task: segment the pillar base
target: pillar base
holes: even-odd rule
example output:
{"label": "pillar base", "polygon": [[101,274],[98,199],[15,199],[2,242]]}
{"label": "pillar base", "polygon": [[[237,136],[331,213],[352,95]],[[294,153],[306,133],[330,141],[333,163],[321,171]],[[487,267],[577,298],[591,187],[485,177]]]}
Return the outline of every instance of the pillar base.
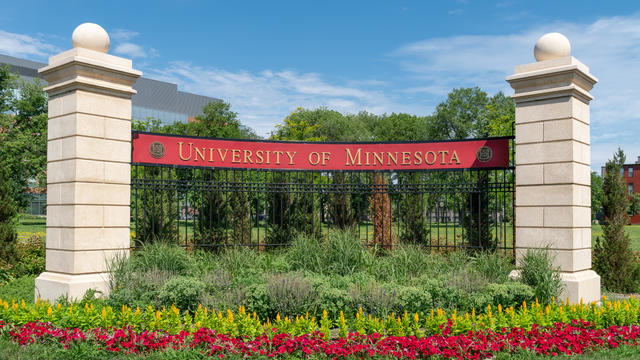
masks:
{"label": "pillar base", "polygon": [[582,299],[583,303],[600,302],[601,298],[601,278],[594,270],[585,270],[572,273],[561,273],[561,278],[565,288],[562,294],[562,299],[569,299],[570,303],[579,303]]}
{"label": "pillar base", "polygon": [[[563,301],[568,298],[571,304],[580,303],[581,299],[585,303],[600,302],[601,298],[600,276],[594,270],[585,270],[572,273],[561,272],[560,275],[564,288],[559,299],[557,300]],[[516,269],[512,271],[509,275],[511,279],[516,281],[520,279],[521,275],[521,271]]]}
{"label": "pillar base", "polygon": [[89,288],[99,291],[103,297],[108,295],[108,291],[109,273],[102,273],[82,275],[72,275],[49,272],[44,272],[35,279],[35,299],[47,300],[52,304],[62,296],[68,296],[68,300],[74,300],[81,299]]}

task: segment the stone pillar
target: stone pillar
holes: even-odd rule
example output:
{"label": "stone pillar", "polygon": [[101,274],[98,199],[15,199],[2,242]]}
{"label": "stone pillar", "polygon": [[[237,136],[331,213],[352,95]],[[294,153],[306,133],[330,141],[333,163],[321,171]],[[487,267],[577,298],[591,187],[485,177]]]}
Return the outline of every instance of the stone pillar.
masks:
{"label": "stone pillar", "polygon": [[547,247],[555,259],[555,265],[561,268],[561,276],[566,287],[563,298],[568,297],[571,302],[591,302],[600,300],[600,277],[591,268],[590,155],[590,135],[589,102],[594,98],[588,93],[598,80],[589,73],[589,68],[570,55],[570,45],[566,37],[558,33],[550,33],[540,38],[536,44],[534,53],[537,62],[515,67],[515,74],[506,78],[515,92],[512,96],[516,103],[515,131],[516,153],[516,261],[517,265],[527,249]]}
{"label": "stone pillar", "polygon": [[77,27],[72,36],[74,48],[49,58],[49,65],[38,70],[49,84],[45,89],[49,97],[48,113],[46,269],[36,280],[35,297],[53,301],[66,294],[71,299],[81,298],[89,288],[108,294],[108,265],[115,256],[128,256],[130,245],[130,172],[131,150],[131,96],[137,92],[131,86],[142,73],[131,68],[133,61],[107,54],[110,40],[105,30],[95,24],[86,23]]}

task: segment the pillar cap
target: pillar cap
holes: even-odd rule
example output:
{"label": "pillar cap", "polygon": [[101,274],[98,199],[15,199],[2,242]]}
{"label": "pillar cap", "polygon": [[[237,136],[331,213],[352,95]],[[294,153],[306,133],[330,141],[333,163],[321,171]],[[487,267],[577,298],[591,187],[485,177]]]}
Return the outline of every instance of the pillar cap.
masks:
{"label": "pillar cap", "polygon": [[534,56],[537,61],[541,61],[570,56],[571,46],[570,42],[563,34],[556,32],[548,33],[540,37],[537,41],[534,47]]}
{"label": "pillar cap", "polygon": [[72,43],[74,48],[85,48],[104,53],[107,53],[110,47],[110,39],[108,33],[100,26],[94,23],[83,23],[75,28],[72,35]]}

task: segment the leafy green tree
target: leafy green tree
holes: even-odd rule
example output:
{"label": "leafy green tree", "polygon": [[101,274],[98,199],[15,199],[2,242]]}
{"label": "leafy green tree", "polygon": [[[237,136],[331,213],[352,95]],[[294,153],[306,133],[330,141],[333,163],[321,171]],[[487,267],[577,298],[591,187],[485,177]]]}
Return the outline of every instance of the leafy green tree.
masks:
{"label": "leafy green tree", "polygon": [[[164,237],[174,233],[177,223],[176,214],[179,206],[189,212],[189,207],[195,208],[195,232],[194,245],[226,243],[228,232],[234,243],[248,243],[251,236],[251,203],[261,203],[251,198],[250,192],[242,185],[249,181],[246,176],[230,170],[208,169],[189,170],[181,169],[174,169],[164,174],[165,178],[170,176],[177,179],[192,180],[196,178],[214,186],[222,181],[230,183],[230,187],[214,188],[191,194],[187,199],[175,194],[169,194],[159,188],[146,190],[138,195],[141,201],[151,201],[162,198],[162,206],[146,206],[138,212],[140,225],[153,233],[153,238]],[[231,110],[231,104],[224,102],[211,102],[203,107],[203,114],[196,117],[194,122],[162,125],[159,119],[150,118],[143,121],[134,121],[132,128],[137,130],[182,135],[238,139],[257,138],[253,130],[241,124],[236,113]],[[148,169],[145,176],[152,176],[156,180],[160,180],[160,172]],[[158,213],[150,214],[152,208]]]}
{"label": "leafy green tree", "polygon": [[11,191],[8,180],[9,179],[7,169],[4,163],[0,162],[0,264],[5,263],[10,264],[16,259],[16,245],[17,241],[16,222],[16,207],[11,195]]}
{"label": "leafy green tree", "polygon": [[449,93],[446,100],[438,105],[430,123],[430,130],[431,138],[436,139],[463,139],[471,137],[488,136],[488,119],[486,115],[489,99],[486,93],[477,87],[473,88],[463,88],[455,89]]}
{"label": "leafy green tree", "polygon": [[602,220],[603,216],[602,214],[603,208],[604,195],[603,182],[603,178],[595,172],[591,172],[591,210],[592,220]]}
{"label": "leafy green tree", "polygon": [[12,196],[19,208],[23,208],[27,206],[30,194],[30,181],[35,180],[38,188],[44,188],[46,183],[47,116],[47,97],[43,90],[43,85],[40,81],[30,82],[23,81],[19,83],[13,79],[12,75],[7,76],[5,67],[0,73],[0,109],[5,112],[0,115],[0,157],[9,169],[8,173]]}
{"label": "leafy green tree", "polygon": [[0,66],[0,113],[5,113],[13,108],[14,94],[14,90],[16,87],[16,76],[12,74],[7,66]]}
{"label": "leafy green tree", "polygon": [[[369,115],[364,113],[346,116],[336,111],[320,108],[311,110],[302,108],[298,108],[287,117],[282,124],[276,126],[276,130],[272,136],[273,139],[284,140],[311,141],[362,141],[370,139],[369,132],[363,121]],[[327,208],[333,224],[341,228],[351,227],[358,223],[357,210],[358,206],[352,194],[346,191],[336,191],[321,199],[320,210],[324,209],[323,203],[327,203]],[[296,198],[305,194],[297,194],[291,201],[292,205],[296,206],[292,218],[299,218],[314,219],[314,210],[308,206],[297,206],[305,203],[303,199]],[[337,189],[343,189],[347,179],[344,174],[334,173],[331,180]],[[320,182],[320,176],[314,176],[313,180],[308,181]]]}
{"label": "leafy green tree", "polygon": [[222,138],[239,139],[254,139],[258,137],[251,129],[241,124],[236,112],[231,111],[231,104],[222,101],[208,103],[203,109],[203,114],[195,117],[195,121],[186,124],[182,123],[174,124],[177,130],[184,126],[187,135]]}
{"label": "leafy green tree", "polygon": [[604,214],[603,233],[603,238],[597,237],[594,252],[594,268],[601,276],[603,285],[610,291],[625,292],[637,292],[640,281],[640,268],[634,258],[630,245],[630,239],[624,228],[628,223],[629,197],[626,185],[620,173],[626,157],[620,147],[611,160],[606,163],[603,185],[604,193],[602,205]]}
{"label": "leafy green tree", "polygon": [[486,130],[482,131],[480,136],[508,136],[513,135],[515,118],[515,101],[510,97],[506,96],[501,92],[499,92],[489,99],[485,109],[484,115],[486,118]]}
{"label": "leafy green tree", "polygon": [[[485,137],[506,131],[512,118],[510,112],[509,100],[500,93],[491,98],[483,91],[479,87],[455,89],[448,94],[447,100],[438,105],[430,123],[430,130],[431,138],[438,139],[461,139],[473,137]],[[493,221],[490,215],[490,206],[491,202],[488,189],[491,178],[487,171],[465,173],[465,181],[473,182],[474,186],[462,199],[461,214],[462,222],[469,245],[473,248],[482,250],[491,248],[493,244],[491,229]]]}

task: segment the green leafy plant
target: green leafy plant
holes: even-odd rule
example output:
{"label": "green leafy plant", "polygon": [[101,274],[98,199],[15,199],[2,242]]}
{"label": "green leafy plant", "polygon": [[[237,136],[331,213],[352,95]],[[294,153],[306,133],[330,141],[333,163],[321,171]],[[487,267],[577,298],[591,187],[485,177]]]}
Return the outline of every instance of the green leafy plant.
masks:
{"label": "green leafy plant", "polygon": [[178,308],[188,310],[192,312],[196,310],[197,308],[202,294],[205,289],[205,285],[202,281],[189,277],[178,276],[170,279],[165,283],[159,294],[159,298],[166,304],[175,304]]}
{"label": "green leafy plant", "polygon": [[541,302],[545,304],[551,303],[553,298],[559,299],[563,289],[563,285],[560,276],[559,268],[553,266],[553,258],[549,250],[544,247],[539,249],[528,249],[522,258],[520,264],[521,268],[520,273],[521,281],[525,284],[533,288],[535,297]]}

